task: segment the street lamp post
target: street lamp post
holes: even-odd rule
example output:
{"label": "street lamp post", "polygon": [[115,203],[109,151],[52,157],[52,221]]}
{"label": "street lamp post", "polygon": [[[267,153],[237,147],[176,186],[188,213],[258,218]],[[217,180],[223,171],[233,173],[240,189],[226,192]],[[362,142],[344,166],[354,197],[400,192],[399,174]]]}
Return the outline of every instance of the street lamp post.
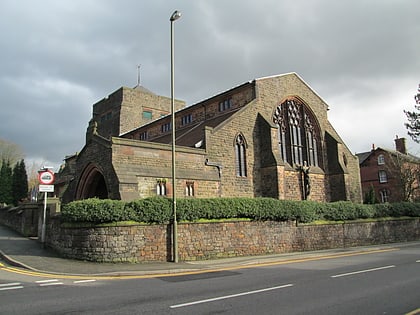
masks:
{"label": "street lamp post", "polygon": [[170,18],[171,32],[171,117],[172,139],[172,193],[173,227],[172,243],[173,247],[173,260],[176,264],[178,261],[178,243],[177,222],[176,199],[176,168],[175,161],[176,163],[175,154],[175,144],[176,140],[175,133],[175,111],[174,88],[174,27],[173,25],[175,21],[181,17],[181,13],[178,11],[174,11]]}

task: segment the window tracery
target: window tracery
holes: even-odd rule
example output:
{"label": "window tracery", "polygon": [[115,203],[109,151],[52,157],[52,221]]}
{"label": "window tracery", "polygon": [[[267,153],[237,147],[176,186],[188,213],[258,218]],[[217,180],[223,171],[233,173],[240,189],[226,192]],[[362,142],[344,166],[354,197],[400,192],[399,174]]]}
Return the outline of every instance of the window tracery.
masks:
{"label": "window tracery", "polygon": [[311,112],[307,109],[305,105],[297,100],[293,99],[288,99],[277,107],[274,112],[273,121],[278,127],[278,140],[280,153],[282,160],[292,165],[302,165],[306,162],[308,166],[320,166],[320,135],[318,125]]}

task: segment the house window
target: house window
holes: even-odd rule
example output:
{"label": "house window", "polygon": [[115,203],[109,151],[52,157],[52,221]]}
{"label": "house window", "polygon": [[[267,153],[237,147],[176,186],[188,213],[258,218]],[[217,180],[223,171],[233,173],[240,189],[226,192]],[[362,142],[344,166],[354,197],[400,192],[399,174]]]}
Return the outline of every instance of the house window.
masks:
{"label": "house window", "polygon": [[171,123],[169,122],[164,124],[161,126],[161,131],[163,132],[167,132],[171,131]]}
{"label": "house window", "polygon": [[383,154],[380,154],[378,157],[378,165],[384,165],[385,163],[385,158]]}
{"label": "house window", "polygon": [[380,170],[379,173],[379,181],[380,183],[384,183],[388,182],[387,175],[387,174],[384,170]]}
{"label": "house window", "polygon": [[181,120],[181,123],[183,126],[191,123],[192,121],[192,114],[188,114],[188,115],[183,116]]}
{"label": "house window", "polygon": [[166,180],[158,179],[156,185],[156,194],[159,196],[166,196],[166,191],[167,193],[166,186]]}
{"label": "house window", "polygon": [[152,112],[150,111],[143,111],[143,119],[148,120],[152,120]]}
{"label": "house window", "polygon": [[186,184],[185,191],[185,195],[189,197],[193,197],[194,195],[194,182],[192,181],[187,181]]}
{"label": "house window", "polygon": [[235,143],[235,152],[236,170],[237,176],[242,177],[246,177],[247,175],[246,160],[246,146],[244,138],[240,133],[236,138]]}
{"label": "house window", "polygon": [[384,190],[380,191],[381,202],[384,203],[388,202],[389,200],[389,194],[388,190]]}
{"label": "house window", "polygon": [[292,99],[286,101],[277,107],[273,116],[273,121],[278,127],[278,139],[280,155],[283,160],[291,165],[304,165],[306,161],[308,166],[319,166],[321,158],[320,149],[320,134],[318,125],[314,116],[305,105],[296,100]]}
{"label": "house window", "polygon": [[139,139],[142,140],[147,140],[148,138],[148,132],[146,131],[141,133],[140,134]]}
{"label": "house window", "polygon": [[101,122],[104,122],[108,120],[112,119],[112,112],[108,112],[108,113],[102,115],[101,118]]}
{"label": "house window", "polygon": [[230,98],[228,99],[226,99],[220,102],[219,103],[219,110],[220,112],[230,109],[232,106],[232,99]]}

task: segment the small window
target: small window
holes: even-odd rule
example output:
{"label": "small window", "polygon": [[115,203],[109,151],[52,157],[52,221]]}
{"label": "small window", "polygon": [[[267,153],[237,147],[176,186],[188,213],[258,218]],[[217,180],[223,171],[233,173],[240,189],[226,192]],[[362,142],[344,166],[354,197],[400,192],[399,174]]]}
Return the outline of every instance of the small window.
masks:
{"label": "small window", "polygon": [[347,167],[348,166],[348,162],[347,157],[343,152],[342,157],[343,155],[343,161],[345,166]]}
{"label": "small window", "polygon": [[191,123],[192,121],[192,114],[188,114],[188,115],[183,116],[181,120],[181,123],[183,126]]}
{"label": "small window", "polygon": [[383,154],[380,154],[378,157],[378,165],[384,165],[385,163],[385,158]]}
{"label": "small window", "polygon": [[108,112],[108,113],[102,115],[101,118],[101,122],[104,122],[108,120],[112,119],[112,112]]}
{"label": "small window", "polygon": [[142,140],[147,140],[148,138],[148,132],[146,131],[141,133],[140,134],[139,139]]}
{"label": "small window", "polygon": [[168,123],[163,124],[161,128],[162,132],[169,132],[171,129],[171,124],[170,122]]}
{"label": "small window", "polygon": [[388,190],[382,190],[381,192],[380,190],[381,202],[384,203],[385,203],[389,201],[389,194]]}
{"label": "small window", "polygon": [[387,177],[387,173],[385,171],[381,170],[379,172],[379,181],[380,183],[384,183],[388,182]]}
{"label": "small window", "polygon": [[156,194],[159,196],[166,196],[166,180],[160,180],[162,179],[158,180],[157,179],[156,190]]}
{"label": "small window", "polygon": [[232,99],[230,98],[228,99],[226,99],[220,102],[219,103],[219,110],[220,112],[230,109],[232,106]]}
{"label": "small window", "polygon": [[148,120],[152,120],[152,112],[150,111],[143,111],[143,119]]}
{"label": "small window", "polygon": [[194,182],[192,181],[187,181],[186,184],[185,191],[185,195],[189,197],[193,197],[194,195]]}

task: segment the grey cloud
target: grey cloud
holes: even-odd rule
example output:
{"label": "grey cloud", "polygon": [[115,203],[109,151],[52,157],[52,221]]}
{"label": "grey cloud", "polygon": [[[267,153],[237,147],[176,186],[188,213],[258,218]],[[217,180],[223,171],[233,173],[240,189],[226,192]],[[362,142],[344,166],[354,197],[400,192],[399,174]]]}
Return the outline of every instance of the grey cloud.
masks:
{"label": "grey cloud", "polygon": [[[191,104],[254,78],[295,71],[329,103],[332,122],[353,151],[370,150],[370,143],[392,143],[395,132],[405,137],[403,109],[408,107],[419,82],[420,62],[418,55],[420,44],[417,39],[420,29],[418,18],[420,3],[416,0],[399,1],[383,0],[305,1],[301,0],[223,1],[179,1],[170,5],[164,0],[150,2],[81,0],[69,1],[46,0],[35,3],[23,0],[18,2],[4,1],[0,3],[0,39],[4,44],[0,53],[0,90],[2,94],[0,137],[20,145],[29,157],[39,157],[59,163],[64,156],[81,149],[84,143],[84,135],[91,112],[91,105],[122,86],[135,86],[137,79],[137,65],[141,63],[141,84],[156,93],[168,96],[170,91],[170,15],[177,8],[184,14],[175,24],[176,96]],[[391,129],[400,129],[382,133],[378,121],[393,118]],[[40,125],[46,112],[50,118],[47,123]],[[362,117],[365,110],[376,117]],[[382,104],[391,99],[395,104]],[[352,131],[356,123],[358,132]],[[376,132],[371,132],[373,122]]]}

